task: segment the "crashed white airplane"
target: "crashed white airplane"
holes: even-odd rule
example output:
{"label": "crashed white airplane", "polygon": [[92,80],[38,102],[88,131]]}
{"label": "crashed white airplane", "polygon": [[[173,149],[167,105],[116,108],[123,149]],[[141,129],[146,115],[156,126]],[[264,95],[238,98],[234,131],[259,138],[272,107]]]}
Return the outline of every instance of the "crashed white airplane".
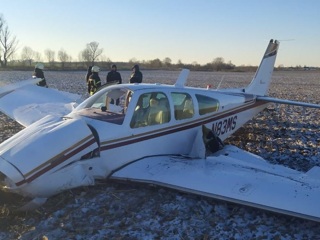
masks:
{"label": "crashed white airplane", "polygon": [[[150,183],[210,197],[313,220],[320,221],[320,167],[314,167],[307,172],[300,172],[283,166],[270,164],[263,159],[233,146],[222,146],[220,139],[224,140],[272,102],[319,108],[320,105],[277,99],[266,96],[270,83],[279,43],[271,40],[251,84],[245,88],[216,90],[200,88],[186,87],[185,84],[189,71],[183,69],[175,85],[147,84],[124,84],[108,86],[87,99],[74,108],[74,104],[77,96],[52,89],[36,86],[37,79],[28,80],[0,88],[0,110],[24,126],[24,129],[5,141],[0,146],[0,180],[2,189],[34,198],[33,204],[41,204],[47,198],[62,191],[80,186],[93,185],[96,179],[110,178]],[[117,99],[121,100],[119,105],[110,104]],[[205,156],[208,149],[212,150],[212,154]]]}

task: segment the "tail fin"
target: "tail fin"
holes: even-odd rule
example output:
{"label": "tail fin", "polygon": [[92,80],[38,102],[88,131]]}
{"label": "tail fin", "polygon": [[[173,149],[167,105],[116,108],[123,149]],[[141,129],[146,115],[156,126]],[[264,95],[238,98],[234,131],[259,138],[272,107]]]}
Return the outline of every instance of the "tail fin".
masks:
{"label": "tail fin", "polygon": [[276,40],[272,41],[274,40],[271,39],[261,62],[259,68],[258,68],[254,77],[250,84],[245,88],[245,92],[257,95],[266,95],[268,91],[271,80],[272,75],[275,62],[278,49],[280,43]]}

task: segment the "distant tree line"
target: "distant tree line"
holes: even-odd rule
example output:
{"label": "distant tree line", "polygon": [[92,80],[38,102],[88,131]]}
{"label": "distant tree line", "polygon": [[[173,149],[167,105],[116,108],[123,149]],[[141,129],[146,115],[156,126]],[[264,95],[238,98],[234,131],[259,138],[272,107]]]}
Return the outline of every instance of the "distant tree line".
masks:
{"label": "distant tree line", "polygon": [[[42,62],[46,64],[46,69],[59,70],[84,70],[90,65],[99,65],[102,70],[110,69],[111,63],[115,63],[103,55],[104,49],[99,47],[99,43],[95,41],[88,43],[78,56],[78,60],[74,60],[64,49],[60,49],[57,53],[50,48],[44,50],[44,58],[41,53],[34,50],[28,46],[24,46],[21,51],[19,56],[17,52],[18,41],[16,37],[12,35],[6,22],[3,16],[0,13],[0,67],[4,69],[12,68],[13,69],[29,69],[33,68],[35,63]],[[162,60],[158,58],[151,60],[146,60],[138,61],[137,59],[133,58],[126,62],[116,62],[118,69],[123,70],[131,69],[133,65],[138,63],[142,69],[155,69],[172,70],[184,68],[187,68],[194,71],[254,71],[258,68],[255,66],[236,66],[230,61],[226,63],[223,57],[214,58],[212,62],[201,65],[194,61],[190,64],[183,63],[180,59],[174,64],[168,56]],[[297,66],[296,69],[308,69],[305,67]],[[278,69],[285,69],[281,64]]]}

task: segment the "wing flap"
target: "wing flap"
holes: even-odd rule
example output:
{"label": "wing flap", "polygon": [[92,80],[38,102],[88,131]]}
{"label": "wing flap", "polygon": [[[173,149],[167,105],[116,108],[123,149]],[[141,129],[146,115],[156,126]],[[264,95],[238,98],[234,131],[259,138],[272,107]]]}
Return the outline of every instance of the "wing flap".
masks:
{"label": "wing flap", "polygon": [[41,87],[34,85],[37,79],[32,79],[21,82],[0,88],[0,110],[11,118],[15,120],[23,126],[28,126],[34,122],[48,115],[65,115],[71,112],[75,108],[76,103],[80,101],[81,97],[80,95],[65,92],[54,89]]}
{"label": "wing flap", "polygon": [[154,157],[141,160],[131,164],[116,172],[112,176],[113,179],[150,183],[188,192],[223,200],[294,216],[309,219],[316,221],[320,221],[320,209],[317,202],[320,198],[320,181],[300,172],[278,165],[274,165],[270,164],[261,158],[232,146],[226,146],[224,150],[213,156],[206,159],[186,159],[170,157]]}

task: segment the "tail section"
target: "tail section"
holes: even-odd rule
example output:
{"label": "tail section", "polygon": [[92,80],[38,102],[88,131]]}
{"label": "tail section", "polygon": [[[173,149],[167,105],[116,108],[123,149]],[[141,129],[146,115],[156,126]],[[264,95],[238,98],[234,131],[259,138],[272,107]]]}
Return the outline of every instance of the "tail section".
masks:
{"label": "tail section", "polygon": [[265,53],[258,69],[257,70],[255,75],[251,83],[245,88],[245,92],[257,95],[266,95],[268,91],[271,80],[272,75],[275,62],[279,45],[279,42],[276,40],[273,41],[272,38],[269,43]]}

